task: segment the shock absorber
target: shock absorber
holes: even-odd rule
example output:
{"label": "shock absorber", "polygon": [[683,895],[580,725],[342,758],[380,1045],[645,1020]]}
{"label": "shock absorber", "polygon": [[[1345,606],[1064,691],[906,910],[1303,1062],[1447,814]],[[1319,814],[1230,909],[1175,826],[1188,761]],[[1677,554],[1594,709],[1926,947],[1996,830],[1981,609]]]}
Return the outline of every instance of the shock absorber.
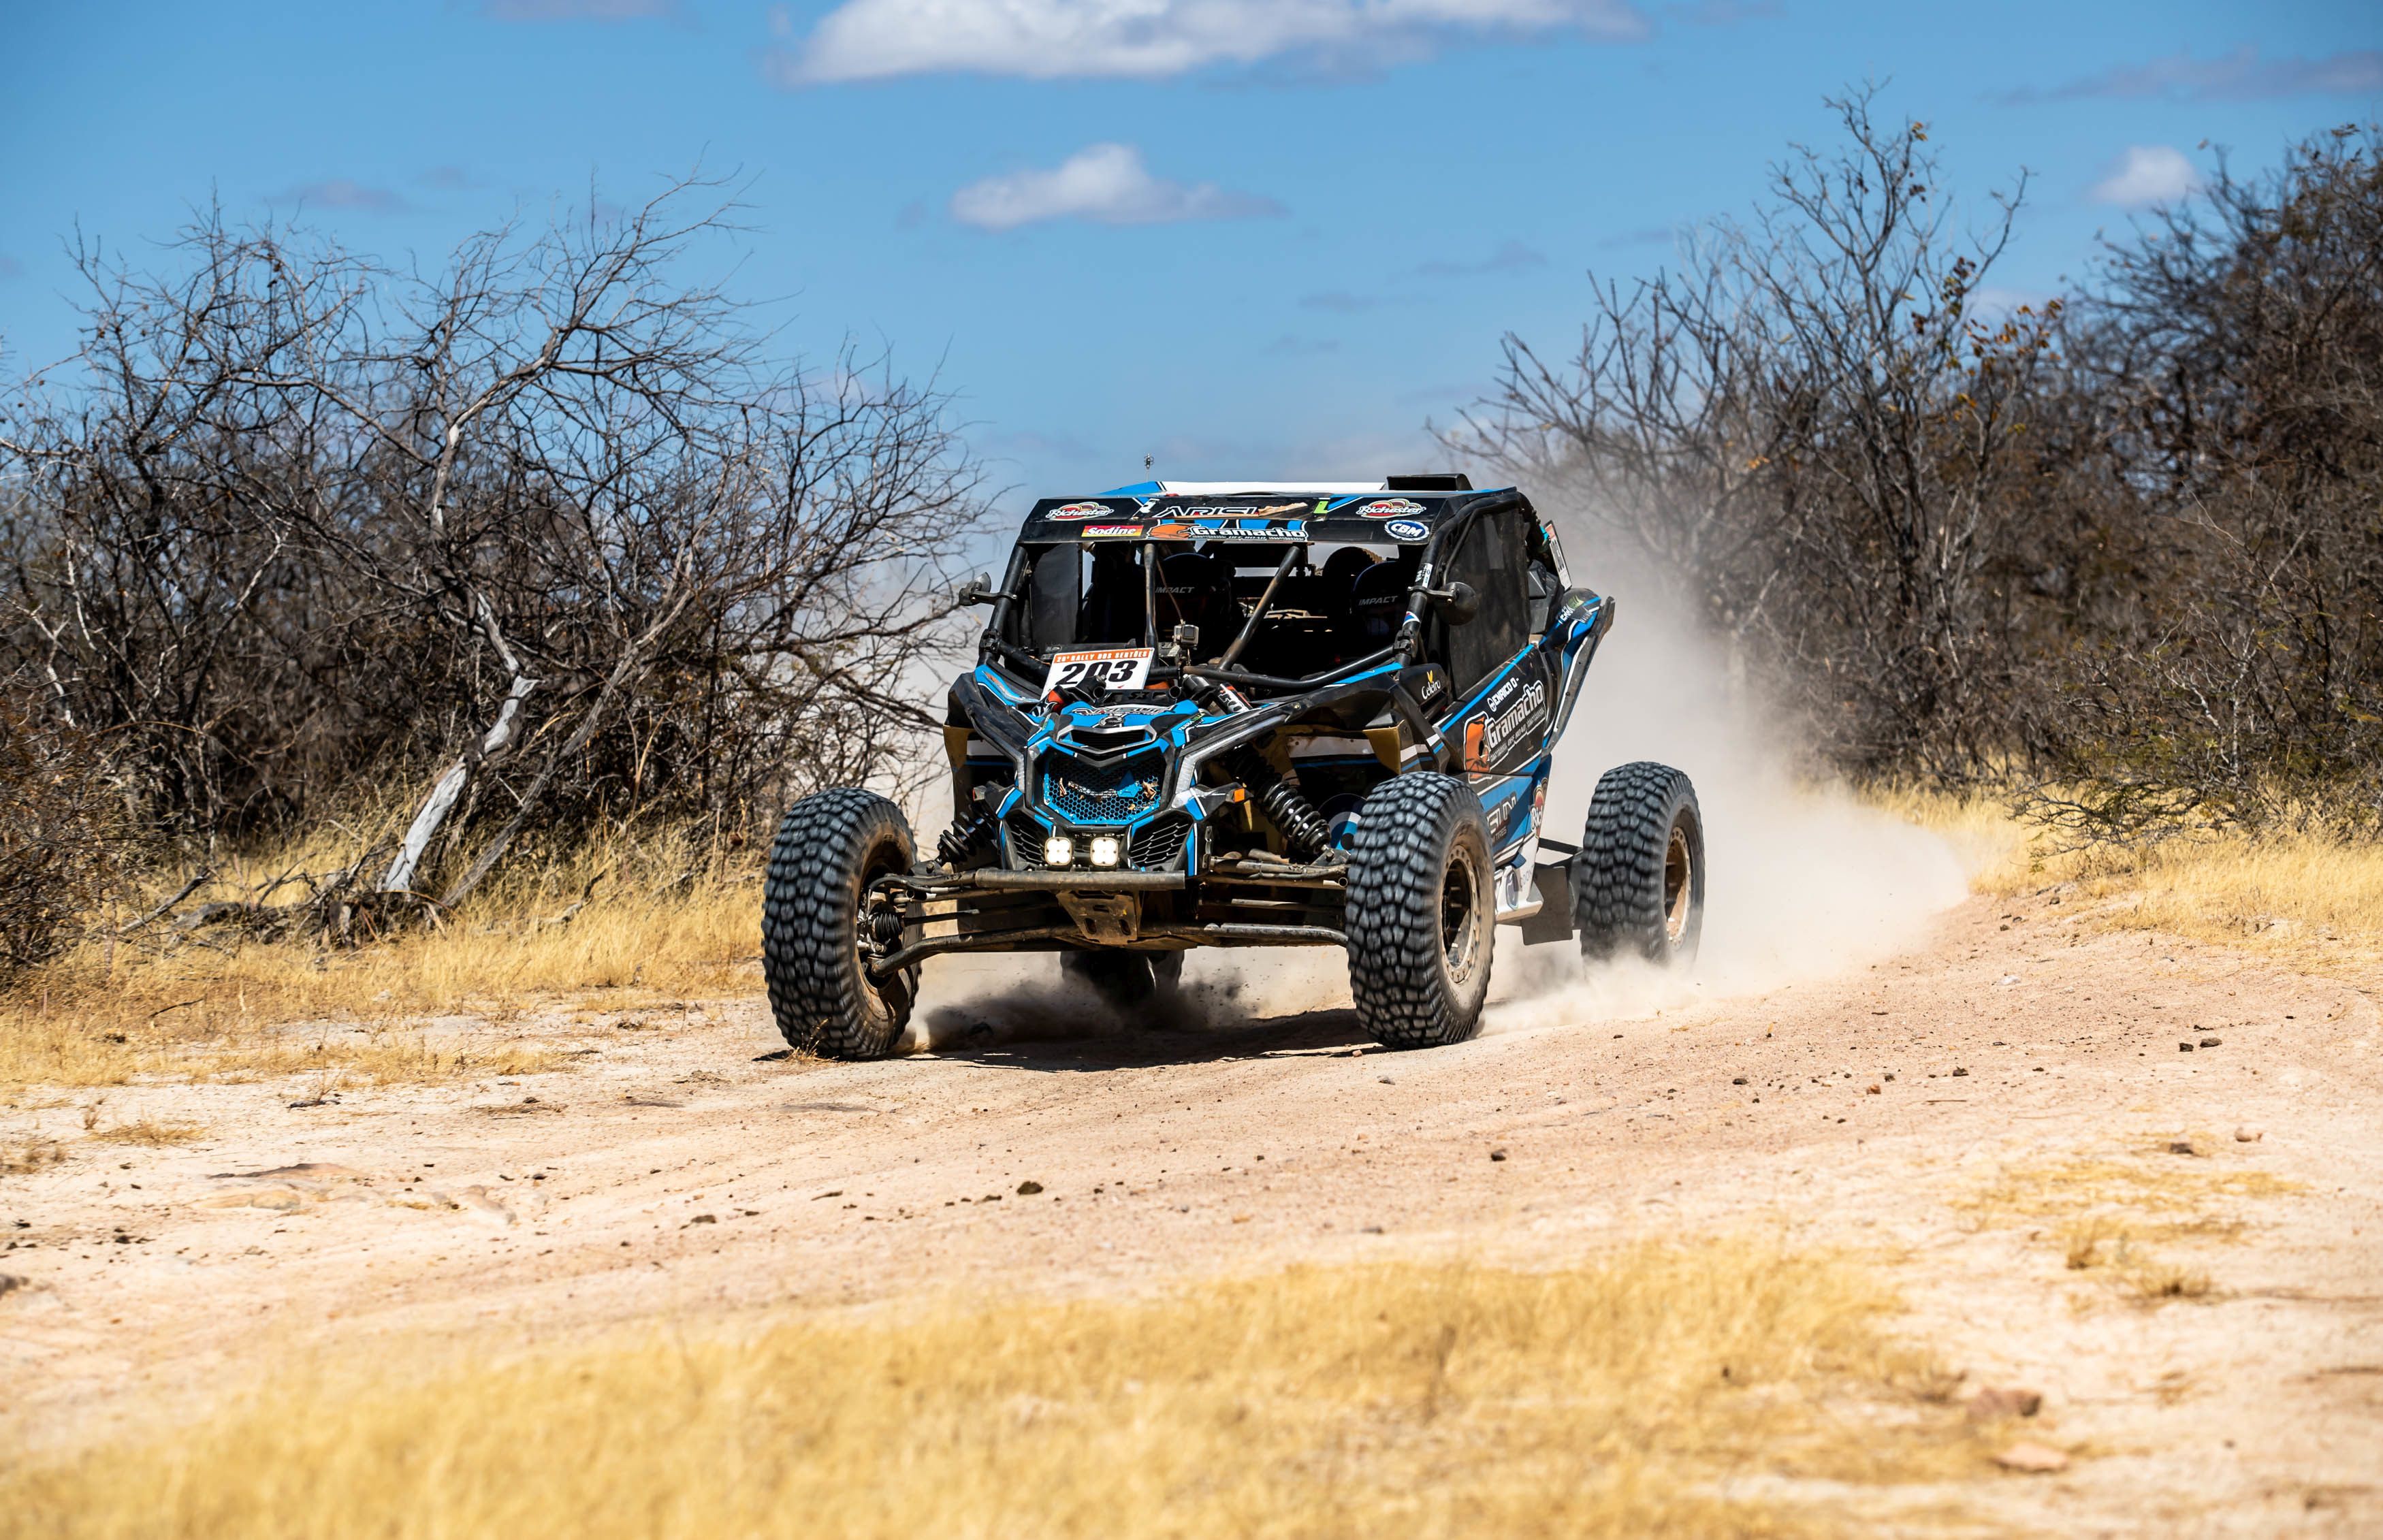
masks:
{"label": "shock absorber", "polygon": [[1293,853],[1311,856],[1322,851],[1329,842],[1329,825],[1320,810],[1255,750],[1245,750],[1235,761],[1234,769],[1264,811],[1283,833]]}
{"label": "shock absorber", "polygon": [[939,857],[956,871],[994,841],[999,825],[998,817],[982,795],[983,787],[974,792],[977,811],[969,818],[958,819],[939,837],[937,850]]}

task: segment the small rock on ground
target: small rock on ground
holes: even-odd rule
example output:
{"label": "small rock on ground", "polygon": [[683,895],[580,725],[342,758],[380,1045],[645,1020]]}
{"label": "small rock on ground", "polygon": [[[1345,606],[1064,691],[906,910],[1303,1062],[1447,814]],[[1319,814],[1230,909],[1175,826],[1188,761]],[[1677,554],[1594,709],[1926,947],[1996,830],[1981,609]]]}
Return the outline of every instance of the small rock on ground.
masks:
{"label": "small rock on ground", "polygon": [[1996,1463],[2007,1469],[2034,1473],[2047,1473],[2065,1470],[2069,1462],[2067,1453],[2039,1443],[2024,1441],[2011,1446],[1994,1456]]}

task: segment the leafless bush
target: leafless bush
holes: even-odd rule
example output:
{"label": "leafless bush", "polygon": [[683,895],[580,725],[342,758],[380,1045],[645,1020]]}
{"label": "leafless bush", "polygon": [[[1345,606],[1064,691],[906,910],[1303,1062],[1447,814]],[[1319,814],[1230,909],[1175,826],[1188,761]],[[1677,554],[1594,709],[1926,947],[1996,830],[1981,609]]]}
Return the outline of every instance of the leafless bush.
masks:
{"label": "leafless bush", "polygon": [[2133,239],[2112,246],[2097,289],[2071,312],[2065,339],[2075,362],[2066,390],[2095,416],[2105,495],[2082,507],[2083,524],[2136,547],[2129,605],[2108,606],[2044,671],[2048,684],[2029,723],[2049,775],[2031,794],[2037,808],[2086,836],[2134,837],[2199,821],[2254,825],[2310,817],[2355,829],[2383,823],[2383,137],[2345,128],[2298,146],[2276,172],[2246,180],[2223,172],[2201,199],[2161,214]]}
{"label": "leafless bush", "polygon": [[130,844],[123,804],[107,779],[105,758],[90,735],[65,727],[9,693],[0,693],[0,986],[59,953],[80,935],[86,921],[119,886]]}
{"label": "leafless bush", "polygon": [[0,417],[6,661],[43,683],[62,721],[117,735],[161,826],[199,842],[330,816],[363,784],[413,779],[413,819],[381,852],[367,886],[452,906],[525,834],[659,814],[736,829],[788,790],[883,772],[906,734],[932,721],[898,685],[944,639],[947,572],[983,516],[978,473],[948,425],[944,397],[848,353],[819,374],[772,364],[769,341],[720,290],[684,278],[729,215],[704,183],[683,183],[619,218],[475,236],[437,275],[396,270],[286,228],[235,229],[213,213],[185,233],[170,275],[136,274],[86,251],[86,343],[73,370],[21,383]]}
{"label": "leafless bush", "polygon": [[1451,449],[1484,455],[1538,485],[1555,484],[1697,589],[1715,627],[1809,720],[1818,744],[1836,762],[1872,772],[1918,766],[1945,776],[1971,772],[1990,757],[2009,602],[1994,569],[2020,464],[2018,405],[2048,343],[2048,317],[1982,315],[1976,292],[2006,244],[2023,186],[1993,199],[1982,229],[1960,232],[1921,124],[1878,125],[1868,92],[1831,103],[1846,135],[1841,151],[1802,150],[1773,171],[1771,198],[1746,226],[1722,224],[1700,235],[1678,271],[1626,289],[1604,283],[1576,352],[1557,363],[1510,336],[1501,388],[1449,436]]}
{"label": "leafless bush", "polygon": [[1957,782],[2016,779],[2031,811],[2085,839],[2134,839],[2192,825],[2315,818],[2352,827],[2383,824],[2383,142],[2373,129],[2318,135],[2261,179],[2230,176],[2116,242],[2080,295],[1989,313],[1979,297],[2019,207],[2015,189],[1972,233],[1957,229],[1921,125],[1881,126],[1865,92],[1836,103],[1842,146],[1791,158],[1750,223],[1706,231],[1674,271],[1632,288],[1600,285],[1578,350],[1559,363],[1510,337],[1502,386],[1445,437],[1537,486],[1557,487],[1678,578],[1772,697],[1800,708],[1818,752],[1842,771]]}

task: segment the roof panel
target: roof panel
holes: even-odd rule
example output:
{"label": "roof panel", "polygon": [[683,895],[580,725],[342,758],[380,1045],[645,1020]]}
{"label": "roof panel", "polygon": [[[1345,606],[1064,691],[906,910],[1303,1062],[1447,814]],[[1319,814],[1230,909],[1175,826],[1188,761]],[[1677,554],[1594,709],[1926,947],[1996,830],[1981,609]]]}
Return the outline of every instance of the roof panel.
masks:
{"label": "roof panel", "polygon": [[1158,484],[1165,491],[1124,492],[1068,500],[1048,499],[1036,503],[1027,521],[1028,536],[1040,539],[1292,540],[1401,544],[1422,541],[1449,516],[1481,494],[1383,493],[1377,487],[1351,491],[1308,486],[1283,492],[1253,491],[1240,483],[1231,493],[1186,492],[1182,484]]}

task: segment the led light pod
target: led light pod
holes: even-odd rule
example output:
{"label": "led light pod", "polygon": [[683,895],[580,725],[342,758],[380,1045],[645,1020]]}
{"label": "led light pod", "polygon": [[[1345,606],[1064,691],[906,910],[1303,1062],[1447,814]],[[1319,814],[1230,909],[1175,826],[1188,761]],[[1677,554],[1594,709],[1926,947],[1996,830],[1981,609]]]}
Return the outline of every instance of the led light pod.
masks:
{"label": "led light pod", "polygon": [[1098,868],[1113,868],[1118,866],[1121,856],[1120,842],[1116,836],[1094,836],[1089,843],[1089,859],[1092,866]]}
{"label": "led light pod", "polygon": [[1046,840],[1043,854],[1045,865],[1055,867],[1064,867],[1073,864],[1075,852],[1072,840],[1065,835],[1054,835]]}

